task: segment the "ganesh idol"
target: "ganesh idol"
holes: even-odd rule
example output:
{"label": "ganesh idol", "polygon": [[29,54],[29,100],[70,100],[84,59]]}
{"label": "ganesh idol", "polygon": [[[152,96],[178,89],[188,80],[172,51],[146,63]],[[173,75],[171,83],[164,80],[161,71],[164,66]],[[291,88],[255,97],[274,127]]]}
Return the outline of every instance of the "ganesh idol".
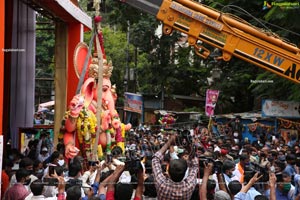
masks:
{"label": "ganesh idol", "polygon": [[[71,159],[80,153],[86,160],[92,160],[95,155],[92,155],[92,150],[95,142],[98,142],[98,158],[102,157],[111,153],[111,149],[115,146],[120,146],[124,153],[125,147],[124,143],[125,141],[125,132],[131,129],[131,124],[125,124],[121,122],[119,115],[115,108],[116,101],[117,99],[116,86],[111,84],[110,78],[112,74],[113,68],[112,63],[104,59],[103,62],[103,75],[102,94],[102,98],[100,99],[102,107],[101,116],[97,116],[97,96],[98,62],[98,58],[95,56],[90,59],[86,75],[85,76],[85,80],[81,88],[80,93],[74,96],[69,105],[63,120],[63,132],[62,136],[65,147],[65,157]],[[99,135],[99,141],[95,141],[96,139],[96,133],[98,128],[102,131]],[[101,128],[97,126],[97,117],[101,117]],[[82,70],[79,66],[76,72],[80,74]]]}

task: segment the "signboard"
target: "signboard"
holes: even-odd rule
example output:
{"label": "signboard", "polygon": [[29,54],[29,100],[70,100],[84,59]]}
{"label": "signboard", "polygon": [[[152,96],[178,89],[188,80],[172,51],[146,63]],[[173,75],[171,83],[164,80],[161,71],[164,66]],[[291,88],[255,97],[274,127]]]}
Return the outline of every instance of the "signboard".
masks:
{"label": "signboard", "polygon": [[219,91],[217,90],[211,90],[209,88],[206,92],[206,97],[205,112],[207,116],[211,116],[214,115],[214,111],[218,98],[219,95]]}
{"label": "signboard", "polygon": [[300,118],[300,102],[284,101],[265,100],[263,100],[262,103],[262,117],[281,117],[296,118]]}
{"label": "signboard", "polygon": [[124,97],[125,95],[124,106],[124,110],[137,113],[142,114],[143,109],[143,100],[142,95],[140,95],[138,94],[125,92]]}

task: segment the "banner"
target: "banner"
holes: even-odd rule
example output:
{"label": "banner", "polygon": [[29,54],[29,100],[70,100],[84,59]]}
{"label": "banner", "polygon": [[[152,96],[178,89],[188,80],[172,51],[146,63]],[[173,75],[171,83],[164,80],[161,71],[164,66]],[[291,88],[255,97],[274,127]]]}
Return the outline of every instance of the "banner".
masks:
{"label": "banner", "polygon": [[124,106],[124,110],[137,113],[142,114],[143,108],[143,100],[142,95],[140,95],[138,94],[125,92],[124,97],[125,95]]}
{"label": "banner", "polygon": [[300,118],[300,102],[284,101],[264,100],[262,100],[262,117],[281,117],[296,118]]}
{"label": "banner", "polygon": [[214,115],[214,110],[218,99],[219,93],[219,91],[217,90],[212,90],[208,89],[206,92],[206,98],[205,111],[206,115],[210,117],[210,116]]}

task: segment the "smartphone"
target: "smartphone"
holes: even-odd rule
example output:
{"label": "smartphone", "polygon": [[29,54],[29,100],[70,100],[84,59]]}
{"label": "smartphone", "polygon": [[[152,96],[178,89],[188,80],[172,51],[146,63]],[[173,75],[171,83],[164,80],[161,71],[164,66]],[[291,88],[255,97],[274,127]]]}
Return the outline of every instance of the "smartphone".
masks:
{"label": "smartphone", "polygon": [[277,183],[278,182],[283,182],[283,177],[281,173],[280,173],[276,174]]}
{"label": "smartphone", "polygon": [[89,162],[89,166],[95,166],[100,162],[98,161],[89,161],[88,164]]}

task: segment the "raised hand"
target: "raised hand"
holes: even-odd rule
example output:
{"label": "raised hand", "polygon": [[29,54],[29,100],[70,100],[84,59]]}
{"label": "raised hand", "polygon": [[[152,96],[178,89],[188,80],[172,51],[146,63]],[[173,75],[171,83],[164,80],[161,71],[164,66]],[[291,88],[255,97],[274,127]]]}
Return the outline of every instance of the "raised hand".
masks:
{"label": "raised hand", "polygon": [[277,178],[276,177],[275,173],[270,173],[269,176],[269,181],[270,187],[275,187],[276,185]]}
{"label": "raised hand", "polygon": [[213,169],[213,165],[214,167],[213,163],[207,163],[207,165],[204,161],[204,175],[208,175],[208,177],[211,173]]}
{"label": "raised hand", "polygon": [[[256,182],[264,175],[260,175],[258,178],[259,173],[257,173],[259,172],[255,173],[255,175],[251,178],[249,182],[253,185],[254,183],[255,185],[255,181]],[[276,177],[275,176],[275,178],[276,178]]]}

